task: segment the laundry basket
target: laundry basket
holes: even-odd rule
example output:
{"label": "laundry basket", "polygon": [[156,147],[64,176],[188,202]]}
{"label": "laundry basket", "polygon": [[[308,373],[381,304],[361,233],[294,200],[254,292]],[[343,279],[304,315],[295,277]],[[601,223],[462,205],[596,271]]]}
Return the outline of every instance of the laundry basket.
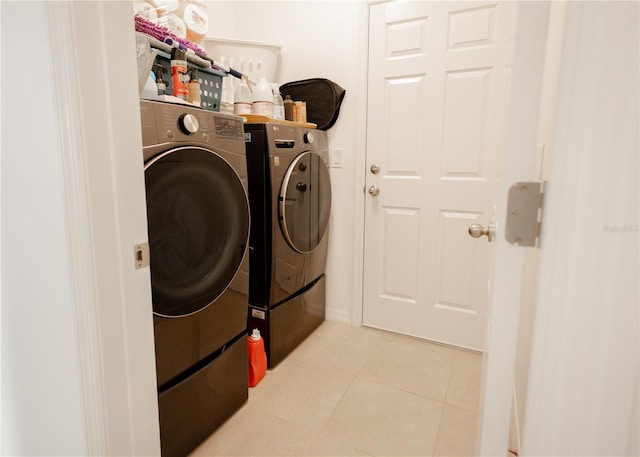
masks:
{"label": "laundry basket", "polygon": [[[223,64],[236,70],[257,82],[262,76],[270,82],[275,82],[279,56],[281,46],[260,42],[211,38],[204,38],[202,45],[208,56]],[[221,110],[233,110],[233,95],[239,80],[232,77],[224,77],[221,97],[222,101]]]}

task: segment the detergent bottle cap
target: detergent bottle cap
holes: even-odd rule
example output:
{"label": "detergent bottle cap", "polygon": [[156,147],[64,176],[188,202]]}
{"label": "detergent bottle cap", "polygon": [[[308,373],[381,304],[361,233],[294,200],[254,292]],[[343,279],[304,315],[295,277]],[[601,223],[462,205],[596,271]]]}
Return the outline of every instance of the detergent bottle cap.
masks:
{"label": "detergent bottle cap", "polygon": [[251,336],[251,339],[254,340],[258,340],[262,337],[261,336],[259,329],[255,328],[257,329],[253,329]]}
{"label": "detergent bottle cap", "polygon": [[164,82],[162,76],[162,74],[166,72],[166,70],[163,66],[158,64],[153,64],[153,69],[155,76],[157,82]]}
{"label": "detergent bottle cap", "polygon": [[193,83],[198,82],[197,75],[197,68],[193,68],[189,70],[190,74],[190,83]]}

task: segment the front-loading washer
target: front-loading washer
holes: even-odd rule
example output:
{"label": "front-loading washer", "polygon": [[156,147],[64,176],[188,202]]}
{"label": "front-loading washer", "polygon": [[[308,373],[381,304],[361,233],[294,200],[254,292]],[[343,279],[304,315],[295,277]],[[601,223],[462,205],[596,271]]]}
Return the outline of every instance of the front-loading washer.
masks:
{"label": "front-loading washer", "polygon": [[142,129],[153,311],[161,448],[162,456],[185,456],[244,404],[248,397],[248,366],[246,320],[248,305],[248,242],[250,226],[247,187],[247,172],[242,118],[187,106],[142,100],[140,104]]}
{"label": "front-loading washer", "polygon": [[249,330],[257,327],[264,337],[269,368],[273,368],[325,320],[325,269],[327,256],[329,219],[331,204],[331,186],[329,174],[328,140],[326,132],[284,122],[245,123],[249,183],[249,193],[252,222],[250,240]]}

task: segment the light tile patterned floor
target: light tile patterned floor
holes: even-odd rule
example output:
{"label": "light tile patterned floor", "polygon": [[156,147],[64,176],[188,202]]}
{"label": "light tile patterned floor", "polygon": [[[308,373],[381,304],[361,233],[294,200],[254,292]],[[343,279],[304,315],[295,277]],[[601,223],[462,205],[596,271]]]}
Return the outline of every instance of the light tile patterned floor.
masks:
{"label": "light tile patterned floor", "polygon": [[429,343],[373,329],[359,328],[327,321],[278,366],[267,374],[258,386],[250,389],[248,403],[193,452],[190,456],[278,456],[341,456],[470,456],[474,454],[482,367],[482,354]]}

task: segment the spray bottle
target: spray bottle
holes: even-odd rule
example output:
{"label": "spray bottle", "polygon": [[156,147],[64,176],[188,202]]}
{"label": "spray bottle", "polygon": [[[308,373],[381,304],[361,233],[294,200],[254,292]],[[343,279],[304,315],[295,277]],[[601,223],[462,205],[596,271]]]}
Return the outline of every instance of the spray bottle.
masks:
{"label": "spray bottle", "polygon": [[162,74],[166,72],[166,69],[162,65],[156,64],[153,66],[156,79],[156,83],[158,95],[162,95],[166,94],[166,82],[162,78]]}
{"label": "spray bottle", "polygon": [[188,91],[187,82],[188,80],[186,55],[185,51],[174,47],[171,51],[171,72],[173,87],[173,94],[174,96],[186,101],[188,100]]}
{"label": "spray bottle", "polygon": [[197,68],[192,68],[190,71],[191,78],[188,85],[188,101],[193,104],[197,106],[201,106],[201,99],[200,86],[199,82],[197,78]]}

